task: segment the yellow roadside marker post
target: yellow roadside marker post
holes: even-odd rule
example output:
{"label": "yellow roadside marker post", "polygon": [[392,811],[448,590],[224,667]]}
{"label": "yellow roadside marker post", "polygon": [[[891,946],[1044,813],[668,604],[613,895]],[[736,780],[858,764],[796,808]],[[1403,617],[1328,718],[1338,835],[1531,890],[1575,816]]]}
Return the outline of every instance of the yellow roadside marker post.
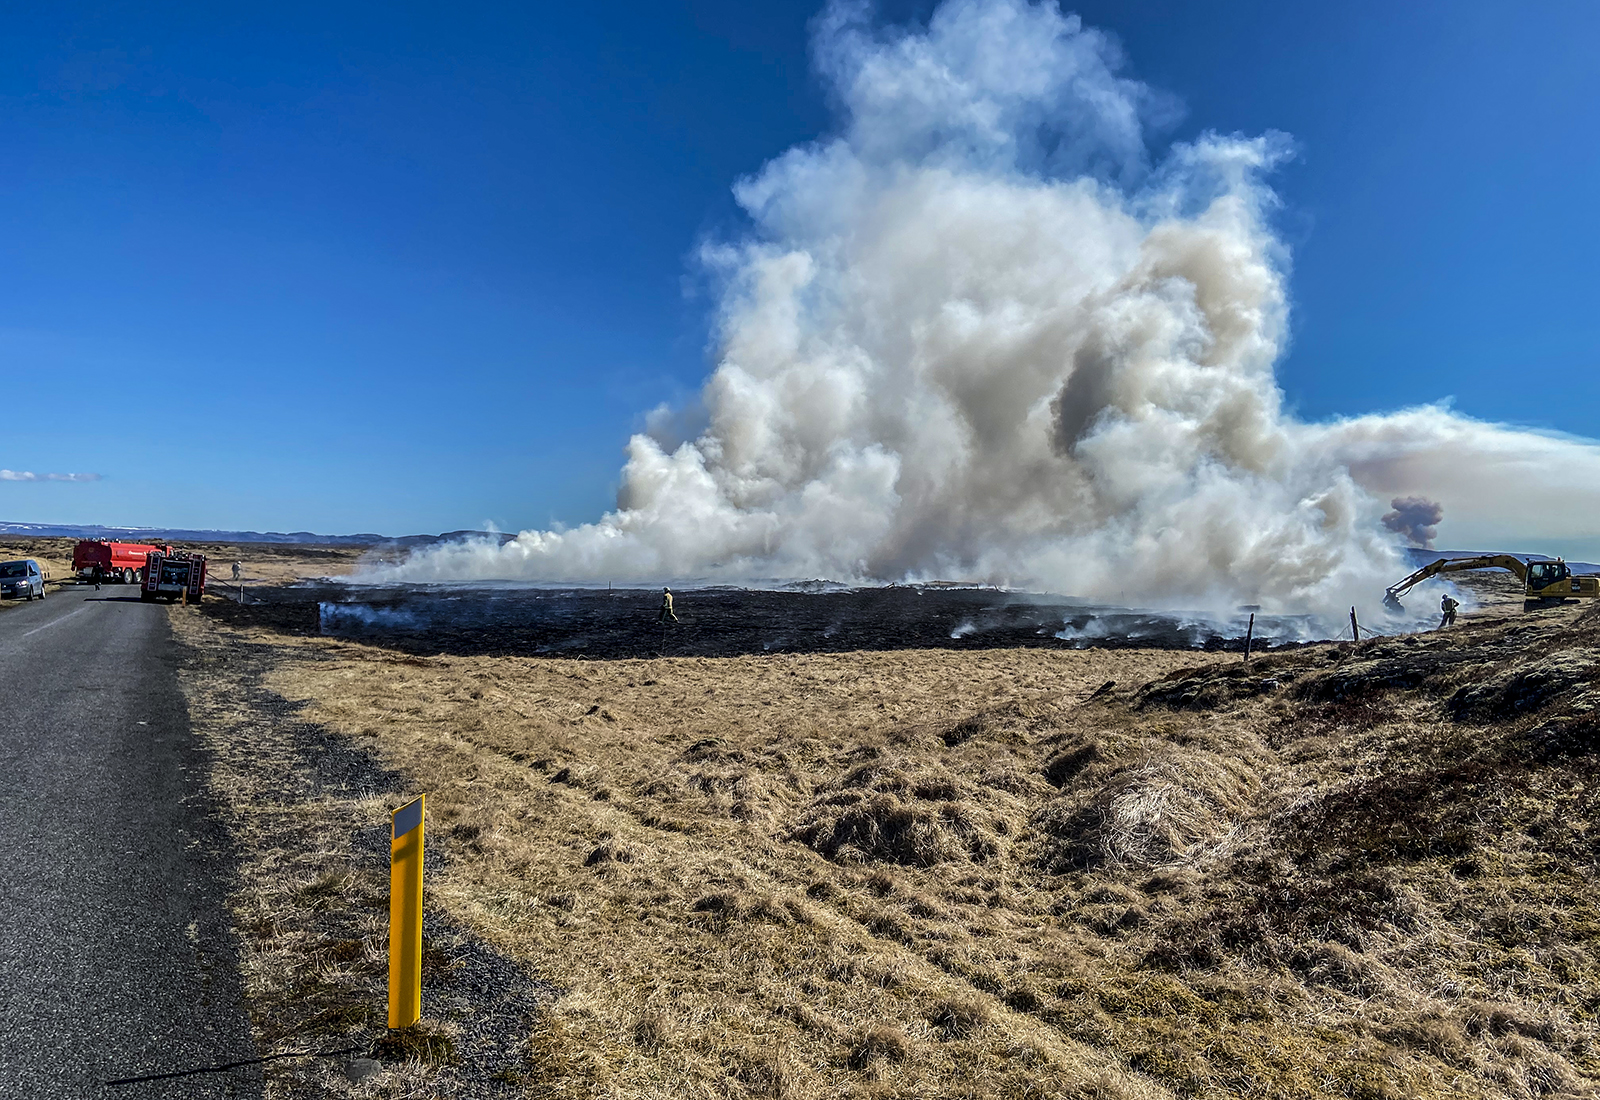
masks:
{"label": "yellow roadside marker post", "polygon": [[411,1027],[420,1019],[421,996],[422,882],[424,847],[424,795],[392,812],[388,1025],[390,1029]]}

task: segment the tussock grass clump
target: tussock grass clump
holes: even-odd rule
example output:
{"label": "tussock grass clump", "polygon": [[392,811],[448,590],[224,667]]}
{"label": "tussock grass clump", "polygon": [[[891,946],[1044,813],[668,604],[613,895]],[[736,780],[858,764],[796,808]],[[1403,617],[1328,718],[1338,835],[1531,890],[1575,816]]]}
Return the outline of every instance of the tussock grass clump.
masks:
{"label": "tussock grass clump", "polygon": [[1056,754],[1047,761],[1043,769],[1044,777],[1051,785],[1059,788],[1065,786],[1092,765],[1099,763],[1104,759],[1099,744],[1091,741],[1071,747]]}
{"label": "tussock grass clump", "polygon": [[1460,857],[1475,850],[1487,821],[1501,819],[1509,809],[1505,796],[1525,787],[1525,776],[1519,771],[1476,761],[1404,774],[1383,775],[1346,782],[1287,811],[1274,825],[1279,848],[1303,863],[1330,871],[1353,870],[1434,857]]}
{"label": "tussock grass clump", "polygon": [[898,1029],[885,1024],[874,1024],[863,1028],[852,1038],[846,1063],[854,1070],[868,1069],[875,1061],[902,1062],[911,1055],[911,1045],[904,1033]]}
{"label": "tussock grass clump", "polygon": [[718,930],[726,930],[735,925],[756,922],[763,922],[779,926],[787,926],[808,920],[808,912],[802,904],[792,899],[785,902],[772,897],[749,893],[716,893],[696,900],[690,907],[691,912],[699,916],[702,926]]}
{"label": "tussock grass clump", "polygon": [[963,719],[946,729],[941,736],[946,746],[952,748],[991,731],[995,724],[994,719],[987,715],[972,715]]}
{"label": "tussock grass clump", "polygon": [[834,786],[820,794],[802,816],[791,835],[831,860],[859,863],[878,861],[923,867],[961,861],[984,862],[1000,852],[1002,835],[1013,830],[1008,820],[983,810],[984,800],[979,788],[938,765],[909,765],[904,761],[876,760],[853,768]]}
{"label": "tussock grass clump", "polygon": [[941,997],[935,1001],[928,1016],[929,1022],[936,1026],[945,1039],[969,1039],[983,1027],[991,1021],[992,1014],[986,1002],[975,995]]}
{"label": "tussock grass clump", "polygon": [[794,1095],[796,1090],[796,1072],[789,1059],[782,1051],[760,1050],[736,1050],[725,1052],[722,1059],[724,1069],[730,1082],[736,1084],[747,1096],[783,1100]]}
{"label": "tussock grass clump", "polygon": [[630,1032],[632,1040],[645,1054],[658,1055],[669,1043],[669,1026],[658,1013],[647,1012],[634,1023]]}
{"label": "tussock grass clump", "polygon": [[1114,771],[1098,783],[1078,782],[1039,810],[1034,823],[1050,838],[1041,855],[1041,866],[1053,872],[1109,867],[1132,870],[1176,867],[1222,857],[1236,836],[1239,819],[1250,807],[1261,780],[1246,766],[1213,753],[1192,751]]}
{"label": "tussock grass clump", "polygon": [[1546,764],[1588,757],[1600,754],[1600,713],[1592,712],[1573,718],[1557,718],[1529,730],[1523,737],[1526,747],[1523,751],[1530,760]]}
{"label": "tussock grass clump", "polygon": [[[612,863],[628,864],[634,862],[636,855],[635,851],[627,845],[619,842],[614,838],[606,837],[584,858],[584,867],[592,867]],[[476,831],[476,826],[467,826]]]}
{"label": "tussock grass clump", "polygon": [[[1591,688],[1600,663],[1592,649],[1575,648],[1557,651],[1532,662],[1499,670],[1483,679],[1462,687],[1448,700],[1447,707],[1452,717],[1458,720],[1483,722],[1504,721],[1541,708],[1581,687]],[[1600,700],[1600,694],[1590,690],[1581,693]]]}

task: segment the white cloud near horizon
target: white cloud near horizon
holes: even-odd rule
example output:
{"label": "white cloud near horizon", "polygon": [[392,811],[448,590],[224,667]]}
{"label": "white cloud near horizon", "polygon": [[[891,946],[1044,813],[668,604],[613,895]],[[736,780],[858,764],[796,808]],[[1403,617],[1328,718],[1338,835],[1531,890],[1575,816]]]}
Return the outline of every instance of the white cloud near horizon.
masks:
{"label": "white cloud near horizon", "polygon": [[0,481],[23,482],[62,482],[71,483],[96,482],[103,479],[103,475],[96,473],[37,473],[29,471],[15,471],[7,469],[0,469]]}

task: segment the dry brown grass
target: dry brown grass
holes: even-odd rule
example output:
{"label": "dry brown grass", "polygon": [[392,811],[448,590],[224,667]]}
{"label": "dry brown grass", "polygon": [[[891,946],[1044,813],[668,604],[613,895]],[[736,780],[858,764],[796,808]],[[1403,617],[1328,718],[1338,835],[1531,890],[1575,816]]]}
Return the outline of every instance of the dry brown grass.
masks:
{"label": "dry brown grass", "polygon": [[293,583],[302,580],[346,575],[354,571],[366,548],[357,546],[314,546],[302,544],[249,543],[243,544],[212,543],[185,543],[182,548],[195,550],[207,556],[211,581],[219,595],[231,585],[231,564],[240,561],[247,586],[254,584],[272,585]]}
{"label": "dry brown grass", "polygon": [[[267,639],[176,616],[197,646],[272,642],[271,690],[430,794],[431,904],[568,992],[536,1017],[520,1086],[528,1096],[1301,1097],[1594,1096],[1600,1079],[1600,911],[1592,897],[1600,854],[1600,797],[1582,708],[1600,701],[1593,674],[1561,654],[1594,647],[1599,627],[1563,610],[1439,636],[1275,655],[1241,670],[1236,658],[1140,651],[917,652],[612,662],[409,656],[327,639]],[[381,820],[381,798],[329,803],[351,821]],[[1091,694],[1108,679],[1130,685],[1166,679],[1150,690]],[[1551,674],[1570,679],[1541,696]]]}

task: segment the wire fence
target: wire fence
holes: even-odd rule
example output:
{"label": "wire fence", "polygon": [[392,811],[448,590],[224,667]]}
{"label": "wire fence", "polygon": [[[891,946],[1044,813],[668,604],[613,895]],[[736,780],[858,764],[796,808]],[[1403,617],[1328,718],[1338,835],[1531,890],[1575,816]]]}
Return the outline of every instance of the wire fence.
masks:
{"label": "wire fence", "polygon": [[300,1051],[279,1053],[251,1059],[246,1059],[210,1066],[142,1075],[105,1081],[103,1085],[108,1087],[162,1080],[168,1080],[224,1072],[239,1068],[290,1058],[329,1058],[364,1053],[364,1048],[354,1047],[331,1051]]}

